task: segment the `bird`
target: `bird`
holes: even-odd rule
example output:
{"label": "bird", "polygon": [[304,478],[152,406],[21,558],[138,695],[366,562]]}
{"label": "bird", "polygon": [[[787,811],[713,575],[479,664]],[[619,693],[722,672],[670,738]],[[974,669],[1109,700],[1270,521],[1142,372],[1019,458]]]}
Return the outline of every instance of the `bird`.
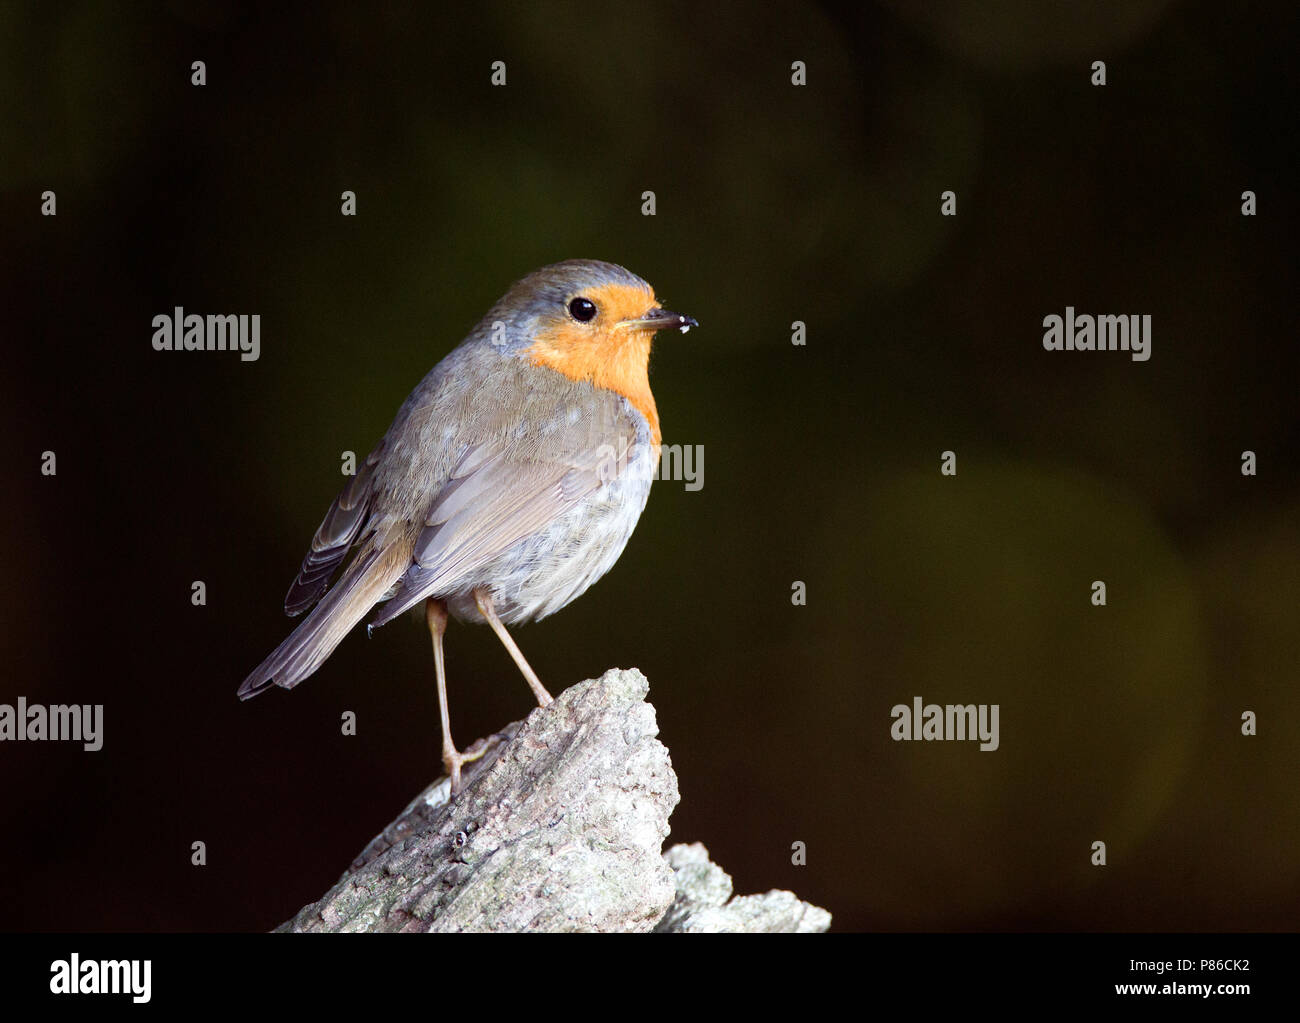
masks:
{"label": "bird", "polygon": [[578,258],[542,267],[516,281],[459,344],[430,370],[400,407],[391,425],[329,507],[284,601],[285,614],[307,616],[243,681],[237,695],[245,701],[275,686],[291,689],[317,671],[346,635],[370,613],[367,633],[421,604],[431,637],[441,723],[442,760],[454,797],[462,788],[462,766],[482,754],[458,751],[451,736],[443,643],[449,619],[489,625],[510,654],[541,708],[553,700],[505,627],[542,619],[568,605],[611,569],[623,551],[645,507],[661,453],[661,426],[647,374],[655,332],[698,327],[695,318],[664,309],[648,282],[618,264]]}

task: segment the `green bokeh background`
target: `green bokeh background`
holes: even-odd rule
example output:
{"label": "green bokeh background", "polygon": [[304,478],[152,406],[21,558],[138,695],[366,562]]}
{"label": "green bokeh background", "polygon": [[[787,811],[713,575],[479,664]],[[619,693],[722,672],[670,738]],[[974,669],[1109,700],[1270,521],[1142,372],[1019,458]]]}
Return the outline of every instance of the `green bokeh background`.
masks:
{"label": "green bokeh background", "polygon": [[[266,10],[215,4],[0,6],[0,306],[6,358],[0,406],[13,483],[0,509],[6,545],[0,701],[105,703],[105,750],[46,744],[0,746],[1,929],[269,929],[312,899],[438,769],[437,713],[427,635],[414,619],[349,638],[308,684],[240,706],[237,683],[290,629],[279,602],[340,479],[340,452],[369,450],[406,394],[519,275],[554,260],[589,256],[626,264],[702,328],[658,339],[651,370],[667,443],[704,445],[704,489],[661,481],[617,569],[566,611],[516,636],[553,690],[618,665],[643,669],[683,791],[672,840],[705,842],[744,892],[786,887],[833,911],[837,929],[1293,929],[1300,918],[1300,632],[1300,434],[1297,423],[1294,4],[892,2],[881,4],[656,5],[486,4],[467,10],[333,4]],[[488,630],[454,626],[448,644],[453,725],[464,743],[528,712],[529,692]],[[262,358],[152,352],[150,319],[173,308],[262,314]],[[890,707],[924,700],[1001,704],[1001,748],[890,741]],[[1153,315],[1153,357],[1043,352],[1041,320],[1064,309]],[[359,217],[338,215],[342,190],[357,192]],[[1108,582],[1108,607],[1090,606],[1091,580]],[[1259,476],[1240,476],[1242,450],[1258,452]],[[359,714],[357,738],[338,735],[344,710]],[[1258,193],[1259,216],[1240,216],[1242,190]],[[58,476],[39,476],[41,451],[57,452]],[[209,605],[190,606],[191,580],[207,582]],[[57,192],[58,216],[38,216],[43,190]],[[189,866],[192,841],[207,842],[208,867]],[[1259,736],[1240,736],[1242,711],[1259,714]],[[958,477],[938,474],[942,451],[957,452]],[[945,189],[958,193],[958,216],[938,216]],[[1107,87],[1088,84],[1095,59],[1108,62]],[[808,86],[790,85],[791,61],[807,62]],[[808,606],[791,606],[791,581],[807,582]],[[1089,865],[1093,841],[1108,843],[1106,868]],[[657,192],[657,216],[640,215],[642,190]],[[789,344],[793,320],[807,323],[807,347]],[[488,84],[496,59],[507,62],[507,87]],[[207,62],[207,86],[189,84],[194,59]],[[791,843],[807,843],[807,866],[791,865]]]}

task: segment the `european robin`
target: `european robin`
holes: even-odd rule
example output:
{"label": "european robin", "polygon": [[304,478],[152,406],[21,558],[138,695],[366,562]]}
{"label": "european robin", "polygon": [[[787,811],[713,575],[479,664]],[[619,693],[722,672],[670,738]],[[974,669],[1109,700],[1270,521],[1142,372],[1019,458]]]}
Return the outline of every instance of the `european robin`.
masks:
{"label": "european robin", "polygon": [[[442,728],[442,758],[455,794],[460,790],[462,764],[473,758],[457,752],[450,733],[443,648],[448,613],[464,622],[487,622],[505,645],[542,707],[552,699],[504,626],[543,618],[570,603],[610,569],[622,552],[647,501],[660,452],[661,428],[647,376],[652,337],[661,329],[689,330],[696,320],[661,308],[649,283],[620,266],[594,260],[571,260],[544,267],[517,281],[458,346],[429,372],[402,405],[389,429],[331,505],[285,599],[286,614],[311,612],[243,682],[238,695],[247,700],[274,685],[290,689],[317,670],[348,632],[376,607],[367,629],[380,626],[423,601],[432,640]],[[351,551],[352,556],[331,588],[330,580]]]}

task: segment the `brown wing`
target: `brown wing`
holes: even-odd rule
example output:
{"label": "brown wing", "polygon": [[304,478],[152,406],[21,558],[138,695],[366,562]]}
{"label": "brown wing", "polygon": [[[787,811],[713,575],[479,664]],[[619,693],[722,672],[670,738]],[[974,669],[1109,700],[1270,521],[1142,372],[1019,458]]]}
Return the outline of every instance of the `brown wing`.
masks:
{"label": "brown wing", "polygon": [[313,673],[347,634],[402,575],[409,563],[409,554],[402,545],[393,545],[381,550],[373,539],[364,542],[335,585],[292,632],[244,681],[238,691],[239,699],[250,699],[274,685],[291,688]]}
{"label": "brown wing", "polygon": [[386,440],[381,440],[367,457],[357,473],[336,497],[313,538],[300,570],[285,598],[285,612],[292,617],[299,614],[317,602],[327,589],[333,574],[360,536],[368,513],[372,495],[374,471],[386,447]]}
{"label": "brown wing", "polygon": [[384,624],[425,598],[460,590],[499,555],[522,538],[542,528],[615,476],[627,463],[632,437],[629,433],[597,448],[550,459],[520,458],[499,441],[484,442],[470,448],[459,461],[448,482],[434,498],[416,542],[412,564],[395,595],[371,621],[372,628]]}

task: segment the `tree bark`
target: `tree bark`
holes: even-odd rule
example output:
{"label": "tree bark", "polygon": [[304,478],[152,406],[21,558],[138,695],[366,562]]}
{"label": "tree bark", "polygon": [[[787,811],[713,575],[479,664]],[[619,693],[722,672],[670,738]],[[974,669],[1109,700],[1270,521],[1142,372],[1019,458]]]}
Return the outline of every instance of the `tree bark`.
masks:
{"label": "tree bark", "polygon": [[477,744],[483,757],[464,768],[464,790],[453,803],[446,777],[431,784],[368,845],[330,891],[276,930],[303,931],[824,931],[831,915],[784,892],[731,899],[731,879],[709,860],[703,845],[676,846],[661,855],[670,813],[680,799],[667,748],[658,741],[654,708],[644,700],[649,685],[640,671],[612,669],[601,677],[567,688],[552,704]]}

